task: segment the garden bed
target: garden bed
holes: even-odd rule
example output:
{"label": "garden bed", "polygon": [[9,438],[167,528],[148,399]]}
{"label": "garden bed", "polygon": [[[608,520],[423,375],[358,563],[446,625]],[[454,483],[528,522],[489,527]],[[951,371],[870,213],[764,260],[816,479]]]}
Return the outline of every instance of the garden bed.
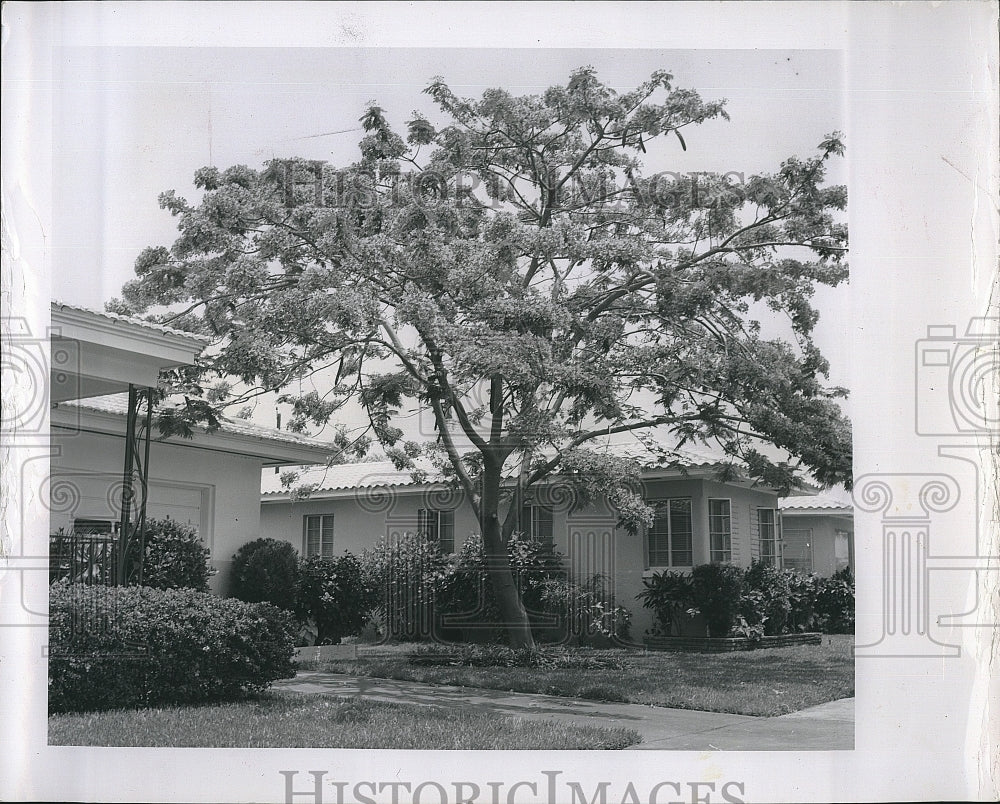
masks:
{"label": "garden bed", "polygon": [[744,637],[733,637],[721,638],[674,636],[670,637],[647,637],[643,642],[647,650],[705,653],[723,653],[805,645],[821,645],[823,634],[819,633],[796,633],[760,637],[755,639]]}

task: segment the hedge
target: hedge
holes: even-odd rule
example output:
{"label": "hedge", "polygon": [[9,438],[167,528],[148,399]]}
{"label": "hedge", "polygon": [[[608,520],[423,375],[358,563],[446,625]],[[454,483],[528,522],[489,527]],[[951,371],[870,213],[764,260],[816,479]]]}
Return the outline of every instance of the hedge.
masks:
{"label": "hedge", "polygon": [[145,587],[90,586],[60,582],[50,586],[49,663],[49,707],[51,712],[96,710],[232,700],[262,691],[274,680],[293,677],[294,625],[291,615],[267,604],[250,604],[188,589],[162,590]]}

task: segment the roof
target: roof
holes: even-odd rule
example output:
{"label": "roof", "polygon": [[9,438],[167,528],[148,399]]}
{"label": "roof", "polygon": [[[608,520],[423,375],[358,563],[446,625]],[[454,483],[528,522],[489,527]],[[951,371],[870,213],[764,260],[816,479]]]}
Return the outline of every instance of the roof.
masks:
{"label": "roof", "polygon": [[793,497],[787,497],[779,499],[779,509],[783,512],[794,514],[818,513],[837,514],[853,513],[853,503],[848,499],[843,499],[835,493],[828,493]]}
{"label": "roof", "polygon": [[[299,470],[295,485],[314,485],[313,492],[332,492],[381,487],[422,486],[414,480],[410,470],[398,470],[390,460],[368,462],[306,467]],[[262,478],[262,495],[273,496],[287,494],[288,490],[282,485],[280,476],[270,473],[265,473]],[[443,482],[443,477],[431,470],[428,475],[428,483]]]}
{"label": "roof", "polygon": [[[263,441],[317,448],[329,453],[334,452],[335,448],[327,442],[290,432],[261,426],[245,420],[222,417],[219,430],[225,433]],[[63,402],[59,405],[123,416],[127,415],[128,401],[128,394],[114,394],[85,399]]]}
{"label": "roof", "polygon": [[164,334],[187,338],[207,344],[211,339],[206,336],[185,331],[162,324],[134,317],[126,316],[106,311],[100,311],[77,305],[73,305],[54,300],[50,303],[53,309],[73,311],[115,322]]}
{"label": "roof", "polygon": [[[297,471],[298,475],[292,486],[312,486],[311,494],[347,492],[364,489],[394,487],[416,487],[447,482],[439,470],[426,463],[419,463],[418,467],[427,477],[423,482],[414,481],[411,470],[398,470],[390,460],[322,466],[305,467]],[[723,454],[697,448],[669,449],[661,456],[638,444],[617,444],[597,445],[618,457],[635,459],[646,473],[660,471],[677,473],[676,465],[671,464],[671,458],[686,470],[708,470],[730,462]],[[290,489],[282,485],[280,476],[267,472],[262,479],[262,497],[276,501],[289,495]],[[742,464],[734,462],[739,469]]]}

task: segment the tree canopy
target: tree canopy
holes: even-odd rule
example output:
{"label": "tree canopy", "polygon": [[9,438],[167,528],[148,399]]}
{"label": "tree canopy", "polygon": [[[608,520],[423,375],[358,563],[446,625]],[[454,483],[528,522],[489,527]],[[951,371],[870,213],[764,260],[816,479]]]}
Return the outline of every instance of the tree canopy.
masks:
{"label": "tree canopy", "polygon": [[[325,424],[350,398],[360,403],[369,417],[366,436],[339,429],[338,445],[362,455],[372,436],[401,468],[427,455],[464,489],[481,523],[487,553],[500,562],[504,541],[516,526],[516,507],[505,502],[555,473],[573,479],[582,492],[606,492],[626,523],[648,522],[649,510],[636,489],[637,464],[590,447],[601,437],[631,432],[656,444],[713,443],[750,475],[785,490],[807,471],[822,484],[851,483],[850,427],[835,400],[847,391],[826,385],[829,366],[811,339],[818,316],[810,301],[817,283],[835,285],[846,279],[845,187],[824,185],[827,163],[844,152],[839,134],[826,135],[812,156],[787,158],[771,173],[744,177],[720,173],[644,174],[646,151],[661,141],[686,150],[697,125],[727,116],[723,102],[708,102],[661,71],[630,92],[617,92],[584,67],[540,95],[519,96],[493,88],[477,99],[460,98],[439,78],[426,87],[442,124],[414,111],[404,137],[393,130],[380,106],[365,109],[359,161],[344,167],[302,160],[276,160],[257,170],[244,166],[196,171],[197,205],[167,191],[159,203],[177,217],[180,236],[170,248],[146,248],[114,309],[133,314],[166,307],[153,317],[215,338],[198,372],[174,377],[189,403],[163,426],[184,429],[191,420],[258,393],[280,390],[293,409],[292,427]],[[404,442],[395,416],[409,403],[430,409],[437,427],[433,443]],[[789,320],[791,339],[764,337],[759,311]],[[323,392],[287,393],[295,380],[310,374],[327,379]],[[493,583],[506,584],[498,562]]]}

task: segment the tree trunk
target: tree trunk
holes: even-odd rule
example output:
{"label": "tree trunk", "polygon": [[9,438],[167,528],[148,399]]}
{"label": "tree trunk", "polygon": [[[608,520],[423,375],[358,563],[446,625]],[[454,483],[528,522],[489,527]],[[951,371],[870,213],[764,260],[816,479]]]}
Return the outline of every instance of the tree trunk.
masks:
{"label": "tree trunk", "polygon": [[507,549],[503,539],[499,517],[499,503],[501,479],[501,468],[488,458],[484,463],[483,486],[481,502],[481,525],[485,559],[490,579],[498,604],[511,647],[519,649],[535,647],[529,621],[512,574]]}

